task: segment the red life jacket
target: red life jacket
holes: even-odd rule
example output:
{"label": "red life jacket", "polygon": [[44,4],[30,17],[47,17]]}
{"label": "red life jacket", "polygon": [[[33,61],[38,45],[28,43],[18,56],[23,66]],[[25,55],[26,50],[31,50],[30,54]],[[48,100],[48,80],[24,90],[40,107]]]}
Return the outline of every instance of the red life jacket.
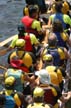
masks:
{"label": "red life jacket", "polygon": [[[28,33],[27,35],[22,37],[23,40],[24,38],[25,42],[25,46],[24,50],[26,51],[30,51],[31,52],[33,50],[31,42],[30,35]],[[19,38],[20,38],[20,37],[19,36]]]}
{"label": "red life jacket", "polygon": [[10,62],[11,66],[13,66],[15,68],[20,69],[24,72],[29,73],[29,69],[24,65],[24,62],[23,64],[21,60],[11,60]]}
{"label": "red life jacket", "polygon": [[38,33],[36,29],[31,28],[32,22],[33,24],[34,19],[29,17],[30,16],[24,16],[21,20],[21,21],[26,27],[26,32],[28,33],[32,33],[36,35],[34,36],[38,36]]}
{"label": "red life jacket", "polygon": [[43,90],[45,91],[44,94],[44,102],[45,102],[54,106],[56,104],[57,100],[57,99],[54,95],[51,88],[47,88]]}

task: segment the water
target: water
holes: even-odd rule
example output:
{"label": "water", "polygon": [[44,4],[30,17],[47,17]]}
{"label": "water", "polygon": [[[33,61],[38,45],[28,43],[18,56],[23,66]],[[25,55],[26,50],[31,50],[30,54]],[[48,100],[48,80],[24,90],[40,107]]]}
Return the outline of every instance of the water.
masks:
{"label": "water", "polygon": [[[15,34],[17,34],[17,25],[19,24],[20,20],[23,15],[23,9],[25,5],[25,0],[0,0],[0,42]],[[8,54],[4,55],[6,56],[1,56],[0,59],[0,65],[5,65],[7,62]]]}
{"label": "water", "polygon": [[12,35],[16,34],[17,32],[17,26],[20,21],[20,19],[23,15],[23,8],[25,5],[25,1],[23,0],[0,0],[0,41],[1,41],[11,36]]}

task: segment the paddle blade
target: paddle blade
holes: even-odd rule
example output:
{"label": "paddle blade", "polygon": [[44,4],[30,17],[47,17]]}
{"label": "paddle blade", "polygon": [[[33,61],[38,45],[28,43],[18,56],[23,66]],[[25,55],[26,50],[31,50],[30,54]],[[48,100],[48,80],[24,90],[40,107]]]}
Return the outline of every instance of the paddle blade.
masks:
{"label": "paddle blade", "polygon": [[7,50],[5,49],[2,50],[1,48],[0,52],[0,56],[4,56],[7,52]]}

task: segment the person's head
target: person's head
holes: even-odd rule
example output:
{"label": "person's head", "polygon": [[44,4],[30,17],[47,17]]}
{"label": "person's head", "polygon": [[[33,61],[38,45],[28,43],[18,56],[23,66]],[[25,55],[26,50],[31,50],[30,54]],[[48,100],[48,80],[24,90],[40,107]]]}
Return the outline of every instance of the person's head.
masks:
{"label": "person's head", "polygon": [[34,6],[36,9],[38,13],[38,16],[40,14],[40,10],[38,5],[35,4]]}
{"label": "person's head", "polygon": [[16,49],[24,49],[25,44],[25,40],[23,39],[19,39],[16,41],[16,45],[14,45],[18,48]]}
{"label": "person's head", "polygon": [[56,36],[55,33],[50,33],[48,39],[48,43],[49,47],[56,47],[57,43],[57,41],[58,41]]}
{"label": "person's head", "polygon": [[44,92],[44,90],[42,88],[38,87],[36,87],[33,92],[33,97],[35,102],[40,103],[38,102],[43,102]]}
{"label": "person's head", "polygon": [[28,7],[29,15],[32,19],[33,18],[37,19],[38,17],[38,11],[39,11],[37,6],[35,5],[31,5]]}
{"label": "person's head", "polygon": [[10,76],[6,78],[5,81],[5,89],[10,90],[14,90],[15,82],[15,78],[12,76]]}
{"label": "person's head", "polygon": [[46,54],[48,55],[44,55],[43,58],[44,67],[51,65],[53,65],[53,58],[51,54]]}
{"label": "person's head", "polygon": [[61,21],[59,20],[55,20],[52,25],[52,28],[53,32],[63,32],[63,26]]}
{"label": "person's head", "polygon": [[62,2],[60,0],[59,2],[55,2],[55,11],[58,13],[62,13]]}
{"label": "person's head", "polygon": [[40,71],[36,71],[35,74],[35,75],[39,77],[39,81],[40,85],[42,84],[43,85],[47,85],[51,84],[51,80],[50,76],[47,71],[46,69],[41,69]]}
{"label": "person's head", "polygon": [[26,28],[24,24],[19,24],[17,29],[18,29],[19,34],[18,32],[18,34],[20,37],[25,35],[23,34],[26,32]]}

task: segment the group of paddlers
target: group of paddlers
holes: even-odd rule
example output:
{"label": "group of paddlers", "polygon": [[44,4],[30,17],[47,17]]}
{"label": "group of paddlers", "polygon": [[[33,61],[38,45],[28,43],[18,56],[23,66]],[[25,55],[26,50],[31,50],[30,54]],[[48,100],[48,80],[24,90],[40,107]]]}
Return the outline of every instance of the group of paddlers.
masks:
{"label": "group of paddlers", "polygon": [[[70,102],[68,106],[68,101],[71,101],[71,87],[65,86],[65,81],[67,80],[68,85],[70,80],[71,80],[70,74],[71,73],[66,71],[67,62],[70,58],[71,60],[71,55],[69,51],[69,49],[71,46],[70,30],[71,24],[70,8],[70,4],[66,1],[60,0],[55,0],[51,3],[46,6],[45,1],[43,0],[24,0],[26,1],[26,5],[23,10],[23,16],[20,20],[20,24],[19,24],[17,29],[19,34],[15,36],[11,43],[9,47],[5,49],[5,53],[3,55],[10,51],[12,52],[8,54],[8,65],[3,76],[4,78],[4,82],[3,80],[4,86],[3,84],[4,88],[0,93],[0,108],[70,108]],[[47,17],[49,13],[49,15],[48,20],[45,16],[45,13]]]}

